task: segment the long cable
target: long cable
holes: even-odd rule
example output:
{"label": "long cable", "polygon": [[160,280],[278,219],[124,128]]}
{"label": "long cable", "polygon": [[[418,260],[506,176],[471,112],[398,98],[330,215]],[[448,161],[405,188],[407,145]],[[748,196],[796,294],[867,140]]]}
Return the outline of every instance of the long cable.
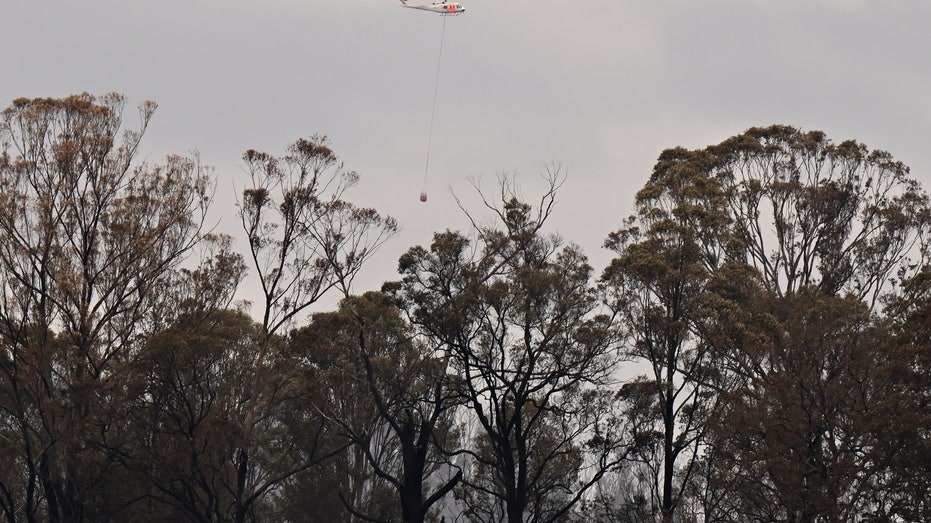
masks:
{"label": "long cable", "polygon": [[426,186],[429,169],[430,153],[432,145],[432,138],[436,109],[436,103],[438,92],[439,76],[445,36],[446,16],[442,15],[443,23],[435,77],[435,82],[430,124],[428,136],[428,143],[426,155],[425,170],[422,187],[422,194],[426,194]]}

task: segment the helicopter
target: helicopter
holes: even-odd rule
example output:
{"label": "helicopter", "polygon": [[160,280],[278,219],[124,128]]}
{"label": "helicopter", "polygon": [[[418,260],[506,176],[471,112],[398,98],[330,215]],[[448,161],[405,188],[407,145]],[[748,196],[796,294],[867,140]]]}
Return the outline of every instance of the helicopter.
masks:
{"label": "helicopter", "polygon": [[419,198],[421,202],[427,202],[427,194],[426,190],[427,178],[429,171],[430,149],[433,131],[433,122],[436,110],[436,102],[439,83],[439,75],[446,24],[446,16],[451,15],[458,15],[464,12],[465,8],[459,2],[452,2],[444,0],[435,0],[430,4],[408,4],[408,0],[400,0],[403,7],[428,11],[443,15],[443,30],[441,34],[435,84],[434,89],[433,106],[428,137],[427,149],[423,184],[423,188]]}
{"label": "helicopter", "polygon": [[445,15],[457,15],[464,12],[465,8],[461,4],[456,2],[436,1],[430,4],[408,4],[408,0],[400,0],[404,7],[429,11]]}

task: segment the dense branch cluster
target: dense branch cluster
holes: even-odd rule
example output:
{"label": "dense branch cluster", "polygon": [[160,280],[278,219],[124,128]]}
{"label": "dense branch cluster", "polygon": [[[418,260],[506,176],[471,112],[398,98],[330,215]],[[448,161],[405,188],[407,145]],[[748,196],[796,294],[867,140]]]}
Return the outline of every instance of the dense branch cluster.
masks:
{"label": "dense branch cluster", "polygon": [[[282,156],[251,150],[242,155],[249,181],[237,203],[246,252],[234,252],[232,238],[213,234],[203,225],[215,181],[197,157],[172,156],[156,166],[135,159],[156,104],[141,104],[139,130],[123,130],[124,97],[80,95],[59,99],[19,99],[0,114],[0,513],[6,521],[277,521],[466,522],[931,521],[931,269],[928,264],[931,202],[906,168],[887,153],[784,126],[756,128],[708,148],[665,150],[636,198],[636,213],[606,239],[616,258],[598,275],[579,247],[545,231],[564,177],[560,169],[548,171],[542,196],[534,205],[520,198],[513,179],[502,178],[495,198],[479,191],[489,223],[468,210],[469,230],[436,232],[431,245],[411,247],[399,260],[398,277],[376,290],[352,295],[354,277],[398,228],[393,219],[345,200],[359,176],[345,168],[323,135],[296,141]],[[259,285],[255,318],[233,297],[249,270]],[[343,296],[335,311],[319,312],[319,301],[330,292]]]}

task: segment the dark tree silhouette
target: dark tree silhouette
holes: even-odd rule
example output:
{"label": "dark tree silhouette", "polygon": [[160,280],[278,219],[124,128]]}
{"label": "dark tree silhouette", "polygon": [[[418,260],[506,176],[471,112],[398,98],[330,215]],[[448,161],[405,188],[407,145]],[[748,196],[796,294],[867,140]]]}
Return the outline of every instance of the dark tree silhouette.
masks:
{"label": "dark tree silhouette", "polygon": [[[747,517],[753,507],[760,519],[842,519],[856,514],[881,513],[877,480],[890,472],[888,460],[879,457],[872,419],[886,424],[895,381],[889,367],[897,358],[886,337],[881,305],[901,295],[902,285],[927,264],[931,221],[930,200],[902,163],[850,140],[836,145],[821,132],[776,126],[754,129],[699,151],[672,149],[662,153],[649,183],[638,194],[638,214],[607,243],[620,254],[604,276],[611,297],[626,314],[633,338],[632,353],[652,365],[653,375],[625,386],[641,441],[652,435],[663,442],[663,452],[643,455],[663,481],[661,511],[667,521],[682,503],[699,503],[706,518]],[[773,462],[783,452],[799,453],[804,442],[810,446],[798,457],[782,457],[785,469]],[[759,490],[733,490],[741,477]],[[669,460],[682,456],[682,465],[669,467]],[[849,460],[859,461],[860,468],[845,468]],[[685,493],[702,499],[684,500]]]}
{"label": "dark tree silhouette", "polygon": [[454,232],[437,233],[429,250],[416,247],[400,258],[400,270],[404,277],[396,291],[428,342],[440,346],[461,378],[461,396],[470,409],[469,418],[476,428],[472,447],[464,450],[464,487],[457,492],[471,519],[482,521],[561,521],[583,496],[621,457],[621,445],[606,388],[616,361],[616,338],[609,317],[597,313],[598,301],[590,281],[592,269],[576,246],[561,246],[558,238],[540,233],[554,203],[558,178],[554,175],[537,211],[517,198],[507,180],[503,181],[500,205],[485,201],[499,219],[498,227],[475,227],[470,238]]}
{"label": "dark tree silhouette", "polygon": [[424,523],[429,512],[461,480],[461,471],[451,468],[447,458],[449,452],[457,449],[454,413],[458,403],[453,377],[448,374],[448,362],[422,340],[416,338],[393,303],[383,294],[372,292],[344,299],[337,312],[314,315],[311,323],[297,334],[295,340],[310,353],[331,355],[327,360],[317,357],[319,370],[308,378],[320,388],[318,407],[325,417],[338,425],[360,455],[369,471],[370,490],[377,491],[379,482],[395,493],[395,511],[372,506],[371,500],[354,492],[340,493],[351,511],[369,521],[393,521],[393,511],[405,522]]}

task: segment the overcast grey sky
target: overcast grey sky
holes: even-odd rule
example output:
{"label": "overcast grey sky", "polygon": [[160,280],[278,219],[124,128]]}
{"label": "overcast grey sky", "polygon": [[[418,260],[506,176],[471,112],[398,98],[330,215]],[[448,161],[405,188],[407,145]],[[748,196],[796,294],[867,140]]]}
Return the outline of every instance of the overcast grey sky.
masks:
{"label": "overcast grey sky", "polygon": [[[468,12],[447,19],[428,187],[429,203],[419,203],[442,16],[402,8],[396,0],[6,0],[1,11],[0,107],[16,98],[118,91],[128,96],[130,107],[150,98],[160,105],[143,145],[149,160],[197,149],[205,162],[216,167],[220,183],[215,209],[220,231],[237,234],[232,185],[245,183],[239,158],[248,147],[280,154],[295,138],[325,133],[348,168],[359,172],[362,180],[349,198],[396,217],[403,229],[359,279],[357,292],[394,278],[396,257],[412,245],[429,243],[433,231],[465,226],[450,191],[470,199],[469,177],[480,177],[491,190],[499,173],[515,173],[529,198],[542,187],[538,176],[550,162],[561,163],[568,173],[550,229],[581,245],[599,270],[609,257],[600,243],[631,211],[634,194],[645,182],[660,151],[671,146],[703,147],[754,126],[780,123],[824,131],[835,141],[853,138],[905,161],[927,189],[931,184],[931,30],[931,3],[926,0],[639,0],[597,1],[461,0]],[[134,111],[126,110],[128,126],[135,126]]]}

